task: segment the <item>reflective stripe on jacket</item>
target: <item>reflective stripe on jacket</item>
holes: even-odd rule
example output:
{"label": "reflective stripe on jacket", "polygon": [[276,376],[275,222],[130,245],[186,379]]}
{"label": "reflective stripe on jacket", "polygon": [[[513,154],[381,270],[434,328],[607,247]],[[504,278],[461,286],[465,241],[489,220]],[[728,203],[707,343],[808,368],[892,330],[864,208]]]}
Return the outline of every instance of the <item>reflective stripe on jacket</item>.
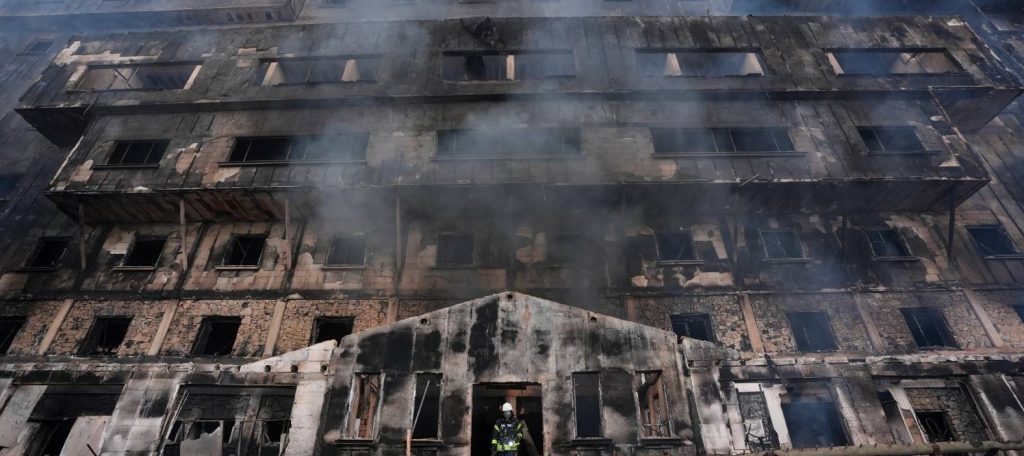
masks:
{"label": "reflective stripe on jacket", "polygon": [[512,417],[507,419],[502,418],[497,421],[494,427],[491,443],[492,451],[497,452],[517,452],[523,437],[523,424],[517,419]]}

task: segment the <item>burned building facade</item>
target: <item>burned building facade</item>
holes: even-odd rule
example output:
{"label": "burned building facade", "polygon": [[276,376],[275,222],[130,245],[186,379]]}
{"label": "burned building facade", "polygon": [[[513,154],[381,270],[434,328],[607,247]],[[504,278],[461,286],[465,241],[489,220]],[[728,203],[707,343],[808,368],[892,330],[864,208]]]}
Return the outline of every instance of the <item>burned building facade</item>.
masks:
{"label": "burned building facade", "polygon": [[765,452],[886,455],[1024,450],[1024,129],[1018,96],[1024,84],[1024,12],[1013,2],[672,1],[522,0],[489,2],[329,0],[0,1],[0,117],[0,455],[260,455],[485,455],[500,404],[509,401],[526,424],[529,454],[603,455],[734,454]]}

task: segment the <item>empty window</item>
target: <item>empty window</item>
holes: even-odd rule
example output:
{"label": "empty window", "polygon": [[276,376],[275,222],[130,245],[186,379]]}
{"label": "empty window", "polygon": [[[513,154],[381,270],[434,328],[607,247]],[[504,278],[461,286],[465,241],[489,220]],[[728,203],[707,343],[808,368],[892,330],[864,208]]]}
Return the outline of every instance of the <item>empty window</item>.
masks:
{"label": "empty window", "polygon": [[652,128],[651,131],[655,155],[697,154],[716,153],[729,154],[747,154],[793,152],[795,148],[785,128],[667,128]]}
{"label": "empty window", "polygon": [[637,390],[641,419],[641,435],[646,438],[665,437],[671,437],[671,430],[668,409],[662,379],[662,374],[659,370],[652,372],[639,372],[639,385]]}
{"label": "empty window", "polygon": [[980,253],[984,257],[988,257],[1011,256],[1020,254],[1018,250],[1004,230],[999,225],[988,225],[984,226],[968,226],[967,230],[973,239]]}
{"label": "empty window", "polygon": [[365,260],[366,242],[365,237],[361,236],[347,235],[349,236],[335,236],[332,241],[327,258],[327,265],[352,266],[361,266],[365,264]]}
{"label": "empty window", "polygon": [[746,51],[681,51],[637,50],[636,55],[638,69],[644,77],[707,77],[730,76],[759,76],[765,74],[757,53]]}
{"label": "empty window", "polygon": [[953,73],[962,72],[959,67],[944,50],[869,49],[861,50],[834,50],[827,53],[829,60],[836,74],[858,75],[919,74],[930,74]]}
{"label": "empty window", "polygon": [[1012,306],[1018,317],[1021,321],[1022,322],[1024,322],[1024,304],[1020,304]]}
{"label": "empty window", "polygon": [[327,58],[307,59],[286,59],[264,62],[262,85],[267,86],[298,84],[308,84],[342,82],[373,82],[377,80],[381,57],[377,55],[358,55]]}
{"label": "empty window", "polygon": [[25,323],[25,317],[0,317],[0,355],[7,354],[16,336]]}
{"label": "empty window", "polygon": [[574,77],[575,69],[571,51],[538,51],[536,52],[510,53],[487,52],[471,53],[448,53],[443,56],[442,67],[442,79],[449,81],[502,81],[540,79],[556,77]]}
{"label": "empty window", "polygon": [[95,66],[87,69],[77,86],[78,90],[162,90],[185,89],[195,72],[199,69],[199,65],[193,64],[148,64],[146,65]]}
{"label": "empty window", "polygon": [[83,356],[114,355],[120,347],[126,335],[132,319],[129,317],[97,317],[89,331],[85,340],[79,350],[79,355]]}
{"label": "empty window", "polygon": [[278,137],[241,137],[236,140],[228,161],[232,163],[269,162],[305,162],[360,161],[365,159],[368,142],[368,134],[361,133],[312,136]]}
{"label": "empty window", "polygon": [[54,42],[53,40],[45,39],[41,39],[32,41],[22,52],[24,54],[41,54],[47,52],[52,46]]}
{"label": "empty window", "polygon": [[437,439],[440,418],[441,374],[426,373],[416,374],[416,388],[414,400],[413,429],[412,439]]}
{"label": "empty window", "polygon": [[869,241],[873,257],[876,258],[902,258],[909,257],[910,253],[896,229],[881,229],[879,230],[866,230],[865,233]]}
{"label": "empty window", "polygon": [[767,259],[804,259],[804,255],[797,233],[793,230],[761,230],[760,235],[764,248]]}
{"label": "empty window", "polygon": [[474,264],[474,253],[473,236],[469,234],[440,234],[438,241],[436,265],[470,265]]}
{"label": "empty window", "polygon": [[31,445],[29,454],[44,456],[56,456],[68,453],[64,451],[64,447],[76,421],[75,419],[48,419],[46,420],[30,420],[29,423],[35,424],[34,440]]}
{"label": "empty window", "polygon": [[956,343],[949,331],[945,321],[939,309],[931,308],[904,308],[900,310],[910,330],[916,344],[920,348],[957,348]]}
{"label": "empty window", "polygon": [[820,448],[849,445],[841,416],[833,402],[799,398],[788,403],[782,403],[782,410],[790,434],[790,439],[794,448]]}
{"label": "empty window", "polygon": [[806,352],[833,351],[837,349],[827,314],[823,312],[791,312],[786,314],[793,334],[797,351]]}
{"label": "empty window", "polygon": [[1017,31],[1024,30],[1024,15],[1022,15],[1018,12],[1017,14],[986,13],[986,15],[993,25],[998,31]]}
{"label": "empty window", "polygon": [[159,163],[169,143],[169,140],[147,140],[143,141],[117,141],[112,152],[105,164],[107,166],[134,166],[155,165]]}
{"label": "empty window", "polygon": [[571,128],[519,128],[511,129],[441,130],[437,132],[437,156],[447,158],[485,157],[490,158],[511,157],[572,156],[580,154],[580,130]]}
{"label": "empty window", "polygon": [[350,406],[346,433],[349,438],[358,439],[374,439],[375,425],[381,398],[381,391],[382,379],[380,374],[356,373],[353,379]]}
{"label": "empty window", "polygon": [[122,260],[120,267],[144,267],[149,268],[157,266],[166,241],[165,237],[138,236],[134,240],[128,251]]}
{"label": "empty window", "polygon": [[68,242],[68,238],[48,237],[43,237],[38,240],[24,267],[31,269],[50,269],[55,268],[63,256],[67,248]]}
{"label": "empty window", "polygon": [[682,315],[673,315],[670,317],[673,330],[677,337],[687,337],[695,339],[714,342],[714,336],[711,324],[711,317],[707,314],[686,314]]}
{"label": "empty window", "polygon": [[280,450],[281,446],[285,441],[286,436],[290,430],[290,420],[265,420],[260,423],[260,435],[259,439],[260,451],[261,455],[266,451],[270,454],[280,454],[280,451],[273,450]]}
{"label": "empty window", "polygon": [[576,438],[593,438],[602,436],[601,402],[600,393],[600,382],[598,373],[573,373],[573,383],[575,402]]}
{"label": "empty window", "polygon": [[224,256],[222,265],[227,266],[259,266],[266,239],[265,235],[235,235],[230,238]]}
{"label": "empty window", "polygon": [[241,317],[228,317],[216,316],[203,318],[192,352],[196,356],[222,356],[231,355],[241,322]]}
{"label": "empty window", "polygon": [[915,415],[926,436],[927,442],[931,443],[938,442],[949,442],[957,440],[956,436],[950,423],[948,413],[941,411],[915,411]]}
{"label": "empty window", "polygon": [[658,251],[658,258],[662,261],[688,261],[697,260],[691,232],[688,230],[683,231],[663,232],[656,233],[656,243]]}
{"label": "empty window", "polygon": [[0,199],[6,198],[15,192],[17,184],[21,178],[21,174],[0,174]]}
{"label": "empty window", "polygon": [[918,138],[913,127],[858,127],[859,134],[870,153],[879,154],[894,154],[920,152],[925,151],[924,147]]}
{"label": "empty window", "polygon": [[330,340],[339,342],[345,337],[353,333],[354,317],[320,317],[315,320],[312,343],[315,344]]}
{"label": "empty window", "polygon": [[567,265],[581,259],[586,250],[581,236],[569,234],[552,235],[546,245],[546,262],[553,265]]}

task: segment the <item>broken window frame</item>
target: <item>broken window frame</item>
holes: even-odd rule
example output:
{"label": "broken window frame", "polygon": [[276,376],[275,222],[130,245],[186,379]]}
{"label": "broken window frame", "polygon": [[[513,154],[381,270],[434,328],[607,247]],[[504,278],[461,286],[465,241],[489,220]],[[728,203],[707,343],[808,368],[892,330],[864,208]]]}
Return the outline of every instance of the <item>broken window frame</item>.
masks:
{"label": "broken window frame", "polygon": [[[662,371],[636,371],[636,383],[634,393],[637,401],[638,411],[638,425],[641,439],[657,439],[674,437],[673,422],[671,415]],[[654,413],[645,413],[645,399],[649,401],[653,400],[657,402]],[[659,394],[653,398],[644,391],[654,387]],[[652,415],[659,418],[657,424],[652,424]],[[647,412],[651,409],[650,403],[647,402]]]}
{"label": "broken window frame", "polygon": [[[351,440],[376,441],[378,435],[381,409],[383,403],[384,393],[383,389],[386,374],[379,372],[358,372],[353,374],[349,396],[344,434],[346,439]],[[365,386],[372,386],[372,379],[376,379],[376,398],[363,398],[363,393]],[[369,426],[365,427],[365,435],[360,431],[364,426],[356,418],[357,414],[371,417],[372,421]],[[372,413],[368,416],[360,411],[366,406],[365,402],[371,402],[373,407]],[[367,379],[365,383],[357,383],[361,379]],[[374,399],[369,401],[365,399]]]}
{"label": "broken window frame", "polygon": [[[38,271],[51,271],[57,269],[66,255],[69,245],[71,239],[69,237],[57,236],[42,236],[37,241],[32,251],[23,264],[21,270]],[[49,262],[41,263],[39,256],[47,246],[52,245],[62,244],[61,252],[57,255]]]}
{"label": "broken window frame", "polygon": [[[482,83],[509,82],[571,78],[576,76],[575,53],[567,49],[547,49],[543,50],[517,51],[447,51],[442,54],[441,67],[441,79],[446,82],[463,83]],[[480,60],[482,73],[470,72],[468,60],[472,57]],[[562,56],[561,65],[546,62],[540,59],[553,57]],[[532,63],[537,66],[527,66],[533,58],[538,59]],[[488,67],[488,59],[492,64]],[[542,70],[537,68],[547,68]]]}
{"label": "broken window frame", "polygon": [[[956,349],[960,348],[948,325],[941,309],[932,307],[907,307],[899,309],[910,332],[915,345],[921,350],[946,349]],[[921,323],[932,323],[933,337],[929,337],[927,329]],[[931,340],[936,337],[940,340]]]}
{"label": "broken window frame", "polygon": [[[241,328],[242,318],[238,316],[228,316],[210,315],[203,317],[200,323],[196,338],[190,351],[191,356],[200,357],[217,357],[232,356],[234,347],[238,342],[238,336]],[[215,351],[206,346],[210,343],[210,337],[213,332],[217,330],[216,326],[225,324],[233,326],[234,334],[232,338],[232,343],[224,349]]]}
{"label": "broken window frame", "polygon": [[[693,239],[692,230],[684,229],[685,230],[661,231],[655,232],[655,246],[657,250],[658,262],[662,264],[689,264],[702,262],[698,257],[695,244]],[[676,255],[668,255],[669,251],[667,247],[671,244],[680,246],[680,252]],[[668,242],[670,238],[679,238],[672,242]]]}
{"label": "broken window frame", "polygon": [[[805,353],[828,352],[838,351],[839,347],[827,311],[802,311],[800,312],[786,312],[786,318],[793,337],[794,347],[797,351]],[[821,330],[813,334],[807,330],[812,329],[819,326]]]}
{"label": "broken window frame", "polygon": [[[951,442],[959,440],[956,429],[951,420],[948,412],[944,410],[914,410],[914,417],[918,424],[927,443]],[[934,423],[936,419],[940,420],[945,432],[945,437],[936,435],[944,430],[938,429],[934,426],[929,426],[929,423]]]}
{"label": "broken window frame", "polygon": [[[94,92],[117,91],[152,91],[175,90],[188,90],[202,66],[202,62],[159,62],[157,63],[125,64],[104,64],[88,65],[75,85],[74,91]],[[155,80],[152,75],[148,78],[141,78],[139,86],[133,86],[133,79],[139,76],[140,71],[146,71],[152,69],[161,69],[181,67],[182,75],[187,71],[188,75],[182,82],[179,87],[174,86],[160,87],[146,87],[147,79],[150,83]],[[112,73],[109,80],[104,87],[82,87],[87,84],[90,73],[103,71],[109,69]],[[121,84],[127,87],[114,87]],[[99,86],[105,85],[100,82]]]}
{"label": "broken window frame", "polygon": [[[477,264],[476,257],[476,253],[475,236],[470,233],[442,233],[438,235],[438,240],[436,250],[435,267],[473,267]],[[448,245],[452,242],[457,242],[461,243],[468,240],[468,252],[449,252],[456,247],[455,245]]]}
{"label": "broken window frame", "polygon": [[[803,430],[804,426],[797,426],[792,421],[793,415],[787,412],[792,410],[793,407],[799,407],[799,404],[816,404],[815,407],[821,412],[825,412],[830,415],[826,417],[819,416],[815,423],[835,420],[834,424],[837,428],[838,432],[836,436],[841,436],[844,441],[832,446],[849,446],[851,442],[850,432],[847,426],[846,420],[834,398],[830,387],[828,387],[829,398],[826,400],[804,401],[800,400],[793,400],[780,404],[781,411],[790,432],[790,444],[794,449],[811,448],[821,448],[817,445],[807,446],[799,445],[795,438],[794,430]],[[819,436],[822,434],[815,434]]]}
{"label": "broken window frame", "polygon": [[[713,128],[686,128],[650,128],[654,157],[686,157],[690,156],[705,157],[709,156],[734,157],[777,156],[805,155],[805,152],[797,151],[787,128],[783,127],[735,127]],[[742,142],[737,140],[742,135],[767,135],[773,146],[760,150],[754,150],[748,147],[743,147]]]}
{"label": "broken window frame", "polygon": [[[730,77],[760,77],[767,74],[766,65],[760,51],[756,49],[734,48],[718,48],[714,49],[635,49],[635,62],[638,73],[644,78],[707,78]],[[718,62],[724,68],[710,69],[698,65],[706,64],[713,60],[714,56],[721,56],[739,58],[742,62],[738,66],[733,62]],[[736,67],[736,71],[728,71],[724,66]],[[662,69],[652,71],[659,65]],[[690,65],[685,64],[684,61],[689,61]],[[660,55],[662,62],[658,64]],[[697,66],[692,64],[698,61]]]}
{"label": "broken window frame", "polygon": [[21,316],[4,316],[0,318],[0,356],[8,354],[13,342],[27,321],[27,317]]}
{"label": "broken window frame", "polygon": [[[156,140],[119,140],[114,142],[106,161],[102,164],[93,165],[94,169],[139,168],[157,168],[170,143],[170,140],[162,139]],[[126,162],[133,147],[145,149],[145,154],[141,162],[133,161]]]}
{"label": "broken window frame", "polygon": [[[794,229],[761,229],[759,232],[759,237],[762,245],[762,249],[765,256],[765,261],[772,262],[805,262],[810,260],[803,246],[798,232]],[[776,234],[787,233],[792,234],[792,241],[796,249],[799,250],[799,256],[792,256],[792,249],[785,246],[781,243],[781,239],[776,238],[779,248],[788,256],[773,256],[769,250],[768,245],[768,240],[765,236],[766,233]]]}
{"label": "broken window frame", "polygon": [[[257,442],[259,454],[263,454],[264,451],[268,450],[272,451],[277,450],[274,454],[281,454],[280,449],[287,447],[288,439],[290,435],[291,419],[277,419],[275,420],[257,420],[258,428]],[[281,423],[281,432],[277,440],[273,440],[268,432],[272,423]]]}
{"label": "broken window frame", "polygon": [[[78,352],[78,356],[116,356],[117,352],[124,343],[133,319],[129,316],[96,316],[92,324],[80,346]],[[107,341],[108,333],[112,324],[124,325],[123,328],[115,329],[119,334],[116,333],[112,335],[116,340]]]}
{"label": "broken window frame", "polygon": [[[876,261],[917,259],[911,253],[909,247],[898,229],[894,228],[876,228],[862,230],[867,240],[872,255],[872,259]],[[880,247],[884,247],[884,251],[880,252]],[[893,252],[898,253],[895,255],[888,254]]]}
{"label": "broken window frame", "polygon": [[[921,141],[916,129],[911,126],[858,126],[857,130],[862,142],[870,155],[909,155],[924,154],[935,155],[937,151],[928,150]],[[911,143],[909,147],[894,147],[893,141]],[[891,139],[895,136],[902,136],[902,139]]]}
{"label": "broken window frame", "polygon": [[[382,54],[348,54],[346,55],[265,59],[261,61],[258,85],[268,87],[297,86],[306,86],[332,84],[375,83],[379,80],[382,58]],[[305,66],[305,70],[297,69],[303,74],[300,80],[288,81],[288,72],[281,65]],[[337,79],[320,77],[327,73],[317,73],[317,65],[337,65]],[[275,81],[280,73],[281,81]]]}
{"label": "broken window frame", "polygon": [[[365,163],[370,134],[358,132],[348,132],[317,135],[274,136],[237,137],[226,161],[219,162],[219,166],[246,166],[302,164]],[[265,154],[274,150],[254,151],[253,147],[262,143],[280,141],[284,146],[283,155],[270,159],[249,159],[254,153]],[[312,150],[315,156],[329,155],[329,158],[309,158]],[[322,147],[326,150],[317,150]]]}
{"label": "broken window frame", "polygon": [[[158,268],[163,251],[166,246],[167,236],[151,236],[147,235],[141,236],[136,235],[126,252],[122,257],[116,269],[125,270],[152,270]],[[128,264],[131,263],[136,263],[139,261],[133,261],[133,255],[135,255],[140,243],[156,243],[159,242],[160,246],[151,264]]]}
{"label": "broken window frame", "polygon": [[[981,257],[987,259],[1014,258],[1019,258],[1024,256],[1002,226],[998,224],[989,224],[985,225],[970,225],[965,228],[970,236],[976,249]],[[983,233],[986,233],[991,236],[989,240],[998,241],[999,245],[987,245],[978,235]]]}
{"label": "broken window frame", "polygon": [[[365,235],[336,235],[332,237],[325,261],[324,266],[328,267],[343,268],[362,268],[366,266],[367,248],[367,240]],[[337,252],[339,247],[343,247],[345,251],[341,254],[342,260],[350,260],[356,257],[356,253],[350,252],[354,246],[358,252],[359,261],[346,261],[338,262],[339,258],[333,258]]]}
{"label": "broken window frame", "polygon": [[[573,372],[572,377],[574,420],[574,438],[579,440],[596,439],[604,439],[605,434],[604,425],[604,420],[601,412],[603,401],[603,392],[601,386],[602,382],[599,372],[584,371],[582,372]],[[579,379],[586,377],[592,377],[596,383],[594,387],[596,390],[596,404],[593,404],[597,410],[581,410],[579,388],[580,390]],[[580,429],[581,423],[580,416],[589,416],[596,417],[597,421],[596,435],[581,435]]]}
{"label": "broken window frame", "polygon": [[1012,308],[1016,313],[1021,322],[1024,323],[1024,304],[1016,304],[1011,306]]}
{"label": "broken window frame", "polygon": [[[760,389],[756,391],[749,391],[737,390],[736,397],[739,406],[738,408],[739,416],[743,430],[743,438],[747,450],[758,451],[767,451],[780,448],[779,437],[775,429],[764,391]],[[742,400],[746,397],[754,398],[758,405],[764,412],[763,416],[748,416],[743,413],[744,403],[748,404],[751,402]],[[766,435],[760,436],[754,434],[748,424],[755,421],[760,423],[761,431],[762,429]]]}
{"label": "broken window frame", "polygon": [[[672,328],[678,339],[684,337],[711,342],[716,342],[712,321],[712,316],[708,313],[690,313],[686,314],[678,314],[670,315],[670,320]],[[690,328],[698,324],[707,335],[707,338],[694,337]],[[680,324],[685,325],[686,331],[680,331]]]}
{"label": "broken window frame", "polygon": [[[957,60],[945,48],[833,48],[825,49],[826,57],[835,74],[839,76],[897,76],[901,77],[912,76],[960,75],[967,73]],[[945,70],[932,71],[926,68],[927,65],[936,65],[921,61],[923,57],[935,57],[942,56],[943,64],[949,68]],[[844,53],[848,56],[859,55],[867,60],[859,62],[849,62],[845,67],[842,62]],[[886,60],[886,56],[894,56],[894,59]],[[899,63],[904,69],[895,69]],[[919,70],[913,71],[914,65]]]}
{"label": "broken window frame", "polygon": [[[436,441],[440,440],[441,408],[443,377],[441,373],[428,372],[416,373],[416,386],[412,406],[412,414],[410,418],[410,429],[412,429],[412,440]],[[433,434],[426,435],[418,433],[418,431],[429,432],[432,428]],[[422,391],[420,379],[426,380]],[[432,413],[423,414],[432,409]],[[420,429],[424,425],[427,429]],[[426,417],[427,421],[422,421]]]}
{"label": "broken window frame", "polygon": [[[438,130],[436,134],[435,159],[446,160],[475,159],[510,159],[563,158],[580,157],[582,152],[581,141],[581,132],[580,128],[535,127],[505,128],[466,129]],[[480,146],[486,143],[487,147]]]}
{"label": "broken window frame", "polygon": [[[336,325],[343,324],[347,324],[349,328],[349,333],[342,337],[346,337],[354,332],[354,323],[355,317],[347,316],[339,316],[335,317],[329,316],[322,316],[314,319],[314,324],[311,336],[311,344],[315,344],[328,341],[320,336],[324,335],[321,332],[325,324]],[[336,340],[340,343],[341,338],[337,339],[331,338],[329,340]]]}
{"label": "broken window frame", "polygon": [[[236,234],[229,238],[228,244],[225,248],[221,263],[217,268],[236,269],[257,269],[261,267],[263,254],[266,249],[267,236],[263,234]],[[253,261],[248,261],[250,256],[247,249],[241,243],[242,240],[251,241],[255,242],[258,238],[259,242],[259,253]],[[229,262],[236,248],[243,248],[241,260]]]}

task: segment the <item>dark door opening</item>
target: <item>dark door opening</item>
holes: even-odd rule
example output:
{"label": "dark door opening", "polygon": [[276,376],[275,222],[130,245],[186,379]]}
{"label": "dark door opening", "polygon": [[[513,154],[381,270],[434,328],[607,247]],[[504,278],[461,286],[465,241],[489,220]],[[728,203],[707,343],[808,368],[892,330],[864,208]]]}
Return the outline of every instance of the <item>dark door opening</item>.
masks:
{"label": "dark door opening", "polygon": [[[489,456],[493,428],[496,421],[502,416],[501,407],[503,403],[508,402],[512,404],[518,418],[524,422],[529,434],[520,446],[519,456],[543,456],[544,444],[541,389],[540,384],[520,383],[489,383],[473,385],[472,403],[471,456]],[[529,445],[532,439],[533,445]]]}

